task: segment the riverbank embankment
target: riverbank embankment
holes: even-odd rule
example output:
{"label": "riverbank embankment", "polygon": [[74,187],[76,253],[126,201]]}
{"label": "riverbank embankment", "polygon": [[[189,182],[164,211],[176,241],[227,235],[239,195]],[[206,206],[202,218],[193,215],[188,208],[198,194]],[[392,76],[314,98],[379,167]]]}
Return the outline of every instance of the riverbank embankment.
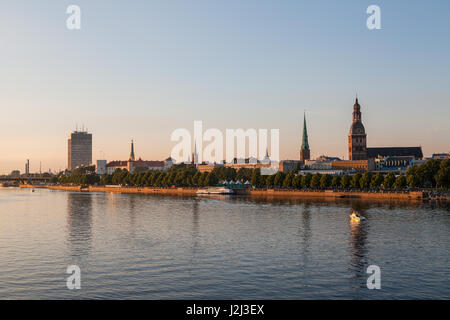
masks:
{"label": "riverbank embankment", "polygon": [[[277,197],[300,198],[324,197],[331,198],[346,198],[382,200],[420,200],[428,198],[428,194],[423,192],[393,191],[378,192],[358,191],[312,190],[297,190],[275,189],[237,189],[235,194],[259,197]],[[180,188],[148,187],[105,186],[83,186],[45,185],[19,185],[23,188],[45,188],[53,190],[73,191],[82,192],[98,192],[117,193],[140,194],[180,195],[187,196],[191,196],[196,195],[197,188]],[[442,200],[448,199],[444,196]]]}

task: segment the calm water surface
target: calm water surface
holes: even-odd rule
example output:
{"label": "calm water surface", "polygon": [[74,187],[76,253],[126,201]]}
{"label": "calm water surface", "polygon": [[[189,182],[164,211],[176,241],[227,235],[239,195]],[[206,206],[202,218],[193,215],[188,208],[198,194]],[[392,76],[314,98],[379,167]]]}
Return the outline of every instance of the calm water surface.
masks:
{"label": "calm water surface", "polygon": [[[244,198],[182,197],[93,193],[75,193],[38,189],[33,193],[26,189],[0,188],[0,299],[93,298],[174,299],[359,299],[450,298],[450,207],[418,203],[377,203],[336,200],[276,200],[266,201]],[[71,291],[66,288],[66,267],[74,264],[81,267],[81,290]],[[381,268],[381,290],[368,290],[366,268],[373,263]],[[367,219],[359,224],[350,224],[349,215],[354,209]]]}

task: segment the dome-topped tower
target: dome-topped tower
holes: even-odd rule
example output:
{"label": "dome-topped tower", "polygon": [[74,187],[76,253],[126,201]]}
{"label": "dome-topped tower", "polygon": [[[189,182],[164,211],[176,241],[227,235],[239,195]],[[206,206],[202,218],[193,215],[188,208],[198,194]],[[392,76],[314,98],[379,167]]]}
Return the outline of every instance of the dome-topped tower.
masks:
{"label": "dome-topped tower", "polygon": [[349,152],[349,160],[367,160],[366,136],[365,129],[362,123],[361,119],[361,115],[360,106],[358,102],[358,98],[357,97],[355,103],[353,107],[353,121],[350,130],[348,138]]}

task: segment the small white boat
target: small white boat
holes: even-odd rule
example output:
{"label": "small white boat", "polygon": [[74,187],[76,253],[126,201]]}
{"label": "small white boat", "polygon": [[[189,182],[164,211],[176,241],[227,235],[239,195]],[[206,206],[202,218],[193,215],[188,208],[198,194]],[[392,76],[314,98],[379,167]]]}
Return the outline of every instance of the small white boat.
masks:
{"label": "small white boat", "polygon": [[198,190],[197,190],[196,194],[233,194],[234,192],[234,191],[225,187],[206,187]]}

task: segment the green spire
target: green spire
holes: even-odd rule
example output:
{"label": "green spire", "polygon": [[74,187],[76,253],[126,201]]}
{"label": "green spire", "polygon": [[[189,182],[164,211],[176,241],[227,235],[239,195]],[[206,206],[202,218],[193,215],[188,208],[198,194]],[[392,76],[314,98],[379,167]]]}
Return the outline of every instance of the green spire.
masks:
{"label": "green spire", "polygon": [[130,160],[133,161],[135,160],[134,149],[134,143],[132,139],[131,144],[131,149],[130,156]]}
{"label": "green spire", "polygon": [[307,132],[306,121],[306,117],[304,113],[304,117],[303,134],[302,141],[301,150],[309,150],[308,136]]}

